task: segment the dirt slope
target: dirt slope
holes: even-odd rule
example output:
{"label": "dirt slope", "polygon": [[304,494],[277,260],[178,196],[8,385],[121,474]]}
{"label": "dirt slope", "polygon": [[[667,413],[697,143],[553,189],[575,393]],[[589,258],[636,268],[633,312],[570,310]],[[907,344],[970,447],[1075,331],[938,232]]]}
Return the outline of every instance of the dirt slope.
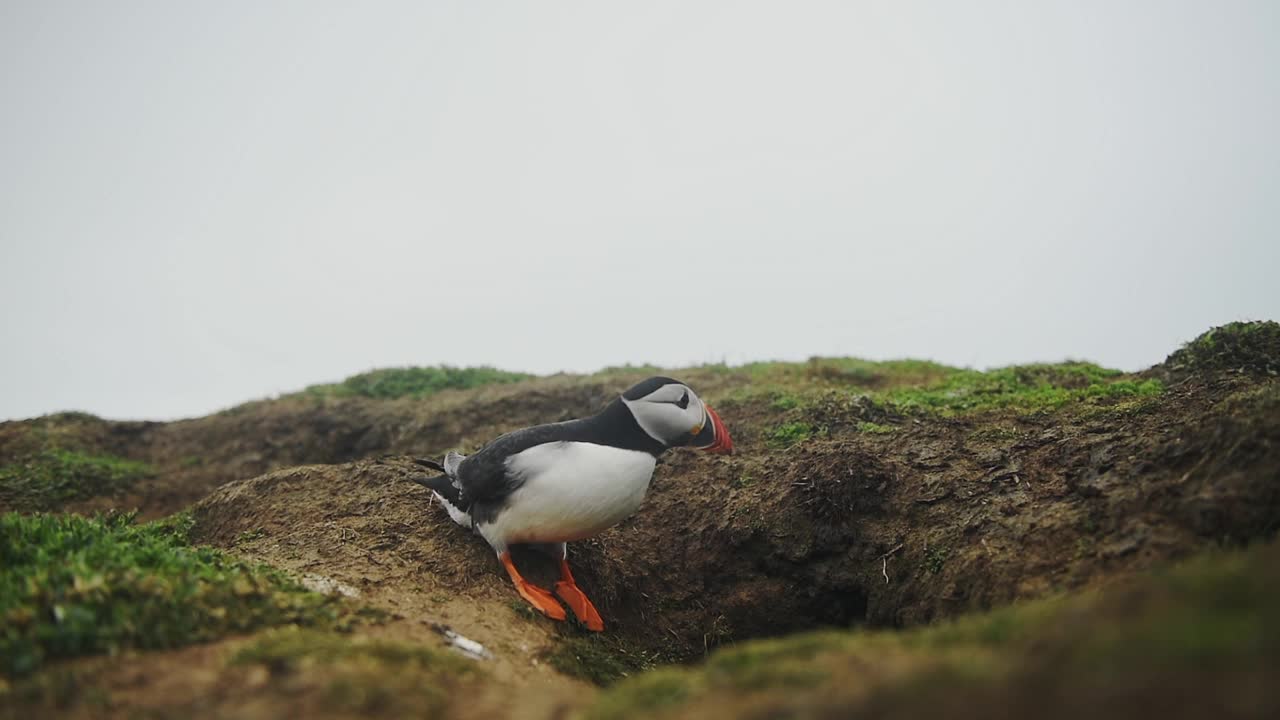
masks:
{"label": "dirt slope", "polygon": [[493,652],[496,677],[507,682],[567,683],[541,659],[559,629],[550,622],[533,621],[508,588],[508,581],[488,548],[442,519],[442,509],[429,507],[425,490],[403,479],[421,469],[407,462],[361,461],[351,464],[306,466],[283,470],[224,486],[194,507],[199,540],[294,572],[331,578],[357,589],[363,600],[392,612],[388,624],[370,632],[436,643],[440,639],[434,625],[447,625]]}

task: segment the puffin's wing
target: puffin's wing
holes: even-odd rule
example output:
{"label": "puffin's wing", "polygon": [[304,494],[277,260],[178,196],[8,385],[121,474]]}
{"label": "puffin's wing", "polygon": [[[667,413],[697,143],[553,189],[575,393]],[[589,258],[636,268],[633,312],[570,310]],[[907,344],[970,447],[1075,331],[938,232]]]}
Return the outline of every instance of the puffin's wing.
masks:
{"label": "puffin's wing", "polygon": [[[456,478],[461,490],[462,499],[468,506],[475,502],[491,502],[501,500],[519,488],[525,479],[510,467],[508,460],[519,453],[537,445],[569,439],[566,433],[571,431],[571,423],[557,423],[526,428],[499,437],[480,450],[460,461],[457,467]],[[446,468],[450,461],[446,458]]]}

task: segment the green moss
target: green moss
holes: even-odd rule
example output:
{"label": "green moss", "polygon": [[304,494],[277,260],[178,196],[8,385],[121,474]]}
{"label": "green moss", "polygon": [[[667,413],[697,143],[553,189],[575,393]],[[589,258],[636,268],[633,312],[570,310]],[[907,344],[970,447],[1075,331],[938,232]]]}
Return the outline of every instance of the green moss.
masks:
{"label": "green moss", "polygon": [[786,448],[808,439],[815,434],[816,430],[810,423],[796,421],[784,423],[774,428],[769,435],[769,442],[776,447]]}
{"label": "green moss", "polygon": [[63,411],[52,413],[42,417],[41,420],[56,424],[97,423],[103,420],[99,417],[88,412],[78,411]]}
{"label": "green moss", "polygon": [[[766,433],[766,439],[774,448],[786,448],[829,429],[852,428],[863,434],[888,434],[900,429],[905,416],[928,415],[948,417],[997,411],[1022,415],[1067,409],[1082,416],[1127,417],[1155,409],[1164,387],[1160,380],[1136,378],[1092,364],[1080,362],[1015,366],[986,371],[962,370],[920,361],[896,361],[873,363],[851,359],[821,359],[803,365],[767,364],[755,368],[764,380],[745,383],[731,392],[730,397],[743,404],[767,404],[770,410],[782,412],[781,422]],[[1016,440],[1016,430],[974,436],[974,440]]]}
{"label": "green moss", "polygon": [[806,370],[809,375],[842,384],[863,388],[879,388],[897,386],[924,385],[938,382],[960,371],[955,368],[924,360],[907,360],[871,361],[848,357],[842,358],[811,358],[807,364]]}
{"label": "green moss", "polygon": [[1157,394],[1150,394],[1128,399],[1124,399],[1108,404],[1089,404],[1078,409],[1077,416],[1084,419],[1120,420],[1134,417],[1152,412],[1158,409],[1160,405]]}
{"label": "green moss", "polygon": [[979,647],[989,649],[999,649],[1031,641],[1045,630],[1046,625],[1064,610],[1064,597],[1057,597],[1044,600],[1015,604],[984,613],[967,616],[893,636],[883,634],[882,639],[900,642],[907,647],[930,650]]}
{"label": "green moss", "polygon": [[115,493],[126,489],[138,480],[155,474],[152,468],[144,463],[107,455],[96,455],[63,448],[45,442],[38,450],[20,457],[8,464],[0,467],[0,501],[12,509],[26,511],[53,509],[68,501]]}
{"label": "green moss", "polygon": [[976,441],[1003,442],[1018,440],[1023,434],[1015,427],[993,424],[984,425],[970,434],[969,439]]}
{"label": "green moss", "polygon": [[858,387],[868,387],[879,384],[882,375],[877,363],[853,358],[811,358],[805,369],[806,373],[812,377],[829,382]]}
{"label": "green moss", "polygon": [[233,545],[238,545],[251,542],[265,536],[266,532],[260,527],[240,532],[233,541]]}
{"label": "green moss", "polygon": [[1082,520],[1080,526],[1082,532],[1090,536],[1094,535],[1100,530],[1100,525],[1098,517],[1093,514],[1088,514]]}
{"label": "green moss", "polygon": [[638,714],[654,713],[682,703],[691,697],[697,689],[694,674],[684,670],[663,668],[647,672],[625,683],[620,684],[603,696],[584,716],[589,720],[625,720]]}
{"label": "green moss", "polygon": [[301,682],[318,687],[326,709],[355,713],[373,713],[394,717],[441,717],[448,706],[450,694],[446,688],[460,678],[483,675],[478,665],[459,656],[422,645],[356,637],[294,627],[266,631],[238,650],[228,662],[232,665],[265,665],[273,675],[298,677]]}
{"label": "green moss", "polygon": [[587,680],[597,685],[605,686],[653,666],[656,658],[627,647],[621,639],[605,635],[594,634],[589,636],[563,637],[548,654],[547,659],[552,666],[562,673]]}
{"label": "green moss", "polygon": [[919,385],[935,383],[958,370],[929,361],[909,360],[873,361],[846,357],[814,357],[805,362],[756,362],[730,368],[728,372],[743,375],[754,387],[775,387],[783,395],[813,391],[854,388],[877,389],[907,385]]}
{"label": "green moss", "polygon": [[951,415],[1005,409],[1026,413],[1054,410],[1075,402],[1098,403],[1113,403],[1128,399],[1151,397],[1163,392],[1163,385],[1157,380],[1134,380],[1121,377],[1119,372],[1087,363],[1065,363],[1054,365],[1035,365],[1015,366],[982,372],[969,370],[952,373],[943,382],[925,387],[907,387],[890,390],[879,398],[903,412],[921,411],[945,415]]}
{"label": "green moss", "polygon": [[508,607],[519,617],[531,621],[538,621],[542,616],[539,612],[526,602],[519,599],[507,601]]}
{"label": "green moss", "polygon": [[794,395],[788,394],[778,394],[770,404],[771,408],[777,410],[789,410],[798,407],[802,402],[800,398]]}
{"label": "green moss", "polygon": [[451,673],[471,673],[476,671],[476,664],[460,656],[440,651],[427,646],[359,637],[328,631],[289,626],[265,631],[238,650],[230,659],[231,664],[262,663],[277,671],[294,671],[304,666],[332,664],[344,661],[369,659],[377,663],[396,666],[411,665],[441,670]]}
{"label": "green moss", "polygon": [[928,549],[924,561],[924,570],[932,575],[941,572],[951,552],[945,547],[935,546]]}
{"label": "green moss", "polygon": [[447,389],[468,389],[486,385],[517,382],[534,376],[528,374],[506,371],[486,366],[461,368],[446,366],[432,367],[412,367],[379,369],[353,376],[335,384],[312,385],[302,392],[314,396],[334,396],[338,397],[357,396],[384,399],[407,397],[423,397]]}
{"label": "green moss", "polygon": [[628,364],[617,366],[608,366],[592,374],[592,377],[598,376],[621,375],[641,375],[646,377],[667,372],[662,368],[651,364],[643,363],[638,365]]}
{"label": "green moss", "polygon": [[1239,416],[1273,412],[1276,407],[1280,405],[1280,383],[1270,382],[1249,386],[1231,393],[1215,405],[1214,412]]}
{"label": "green moss", "polygon": [[808,633],[784,639],[754,642],[729,651],[716,653],[706,662],[705,669],[710,684],[743,690],[762,689],[772,687],[810,687],[819,683],[827,674],[811,661],[820,653],[843,647],[847,636],[840,633]]}
{"label": "green moss", "polygon": [[1075,548],[1075,559],[1083,559],[1091,556],[1096,553],[1096,542],[1093,538],[1085,537],[1080,537],[1076,539]]}
{"label": "green moss", "polygon": [[337,626],[346,620],[338,601],[307,591],[274,569],[246,564],[214,549],[192,547],[187,540],[192,521],[185,515],[147,525],[133,525],[133,514],[117,514],[88,518],[72,515],[22,515],[11,513],[0,516],[0,654],[3,673],[26,674],[48,659],[117,651],[126,648],[170,648],[267,625],[297,623]]}
{"label": "green moss", "polygon": [[1104,607],[1115,621],[1080,639],[1073,647],[1073,657],[1079,664],[1101,664],[1109,668],[1145,661],[1172,667],[1208,667],[1237,670],[1280,664],[1280,546],[1274,545],[1249,552],[1211,552],[1156,575],[1153,589],[1140,595],[1141,606],[1117,604]]}
{"label": "green moss", "polygon": [[757,641],[714,653],[702,667],[690,668],[665,667],[648,671],[610,687],[586,713],[586,717],[595,720],[612,720],[632,717],[641,714],[659,714],[705,694],[722,694],[734,696],[772,690],[791,692],[807,690],[824,682],[829,674],[816,660],[822,655],[838,651],[847,646],[847,634],[834,632],[800,634],[781,639]]}
{"label": "green moss", "polygon": [[[34,717],[53,716],[53,712],[39,712],[36,708],[42,707],[62,715],[77,702],[83,702],[99,711],[91,716],[106,716],[104,704],[110,701],[109,693],[86,679],[81,669],[55,665],[39,672],[20,678],[10,683],[0,674],[0,708],[8,710],[9,714],[0,711],[0,717],[11,718],[26,716]],[[20,706],[23,712],[16,712]]]}

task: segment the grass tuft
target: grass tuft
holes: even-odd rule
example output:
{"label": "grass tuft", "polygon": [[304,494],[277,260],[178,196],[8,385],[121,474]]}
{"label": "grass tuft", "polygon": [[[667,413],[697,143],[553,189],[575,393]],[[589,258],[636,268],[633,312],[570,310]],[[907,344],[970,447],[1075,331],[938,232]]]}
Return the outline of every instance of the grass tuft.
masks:
{"label": "grass tuft", "polygon": [[769,443],[775,447],[786,448],[807,440],[815,434],[816,430],[811,424],[797,421],[784,423],[774,428],[769,435]]}
{"label": "grass tuft", "polygon": [[939,546],[935,546],[928,549],[924,561],[924,570],[930,574],[937,574],[941,572],[944,567],[946,562],[950,555],[950,551],[945,547]]}

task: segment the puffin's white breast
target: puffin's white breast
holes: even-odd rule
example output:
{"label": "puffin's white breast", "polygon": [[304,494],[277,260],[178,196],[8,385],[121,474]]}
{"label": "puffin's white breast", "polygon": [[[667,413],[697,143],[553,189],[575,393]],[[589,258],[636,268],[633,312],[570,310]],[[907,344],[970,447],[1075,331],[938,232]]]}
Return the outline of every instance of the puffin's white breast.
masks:
{"label": "puffin's white breast", "polygon": [[508,498],[504,508],[490,526],[479,528],[486,538],[499,538],[508,543],[531,542],[565,542],[592,536],[630,516],[643,501],[656,464],[654,456],[645,452],[581,442],[553,442],[527,449],[507,459],[508,470],[524,479],[524,483]]}

